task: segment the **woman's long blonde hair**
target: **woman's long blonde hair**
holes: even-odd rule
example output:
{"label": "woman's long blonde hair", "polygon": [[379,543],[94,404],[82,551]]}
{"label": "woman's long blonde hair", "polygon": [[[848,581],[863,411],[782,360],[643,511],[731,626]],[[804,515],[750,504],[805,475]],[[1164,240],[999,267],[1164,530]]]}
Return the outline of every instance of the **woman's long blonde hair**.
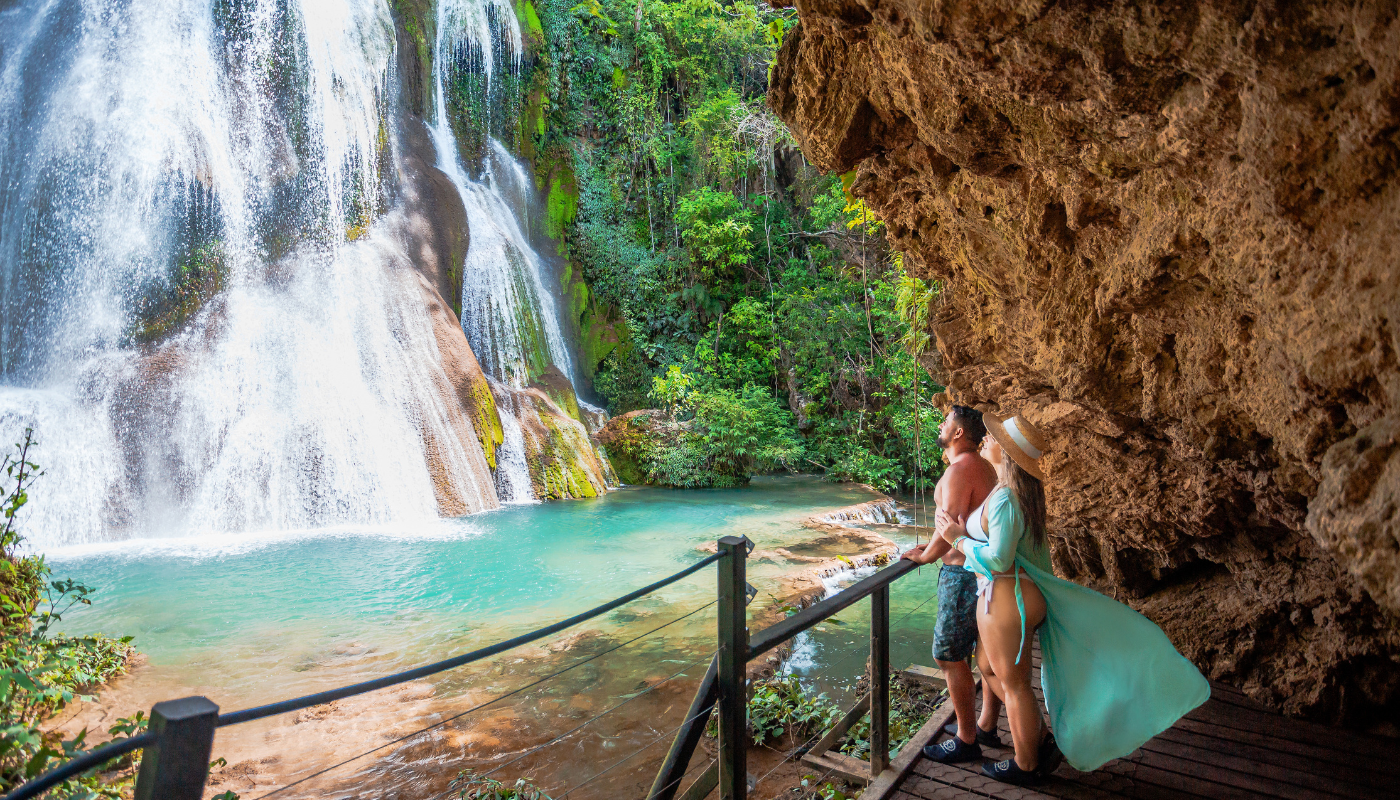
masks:
{"label": "woman's long blonde hair", "polygon": [[1048,547],[1046,528],[1047,517],[1045,491],[1042,482],[1017,464],[1009,455],[1004,454],[1001,462],[997,467],[998,476],[1001,482],[1007,486],[1018,503],[1027,524],[1027,532],[1038,547]]}

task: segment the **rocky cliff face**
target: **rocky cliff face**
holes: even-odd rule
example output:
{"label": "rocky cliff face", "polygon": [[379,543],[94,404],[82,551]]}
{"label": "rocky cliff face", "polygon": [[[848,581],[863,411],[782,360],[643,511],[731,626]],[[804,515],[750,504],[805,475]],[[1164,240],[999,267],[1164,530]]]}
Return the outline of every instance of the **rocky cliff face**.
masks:
{"label": "rocky cliff face", "polygon": [[1155,619],[1204,670],[1290,712],[1366,725],[1400,717],[1400,318],[1400,28],[1392,3],[1143,2],[1127,3],[888,0],[797,0],[802,23],[784,41],[768,98],[813,161],[833,171],[859,170],[852,191],[876,208],[913,270],[945,287],[932,316],[938,339],[937,371],[954,399],[998,411],[1023,411],[1052,435],[1048,467],[1057,567],[1068,576],[1116,594]]}

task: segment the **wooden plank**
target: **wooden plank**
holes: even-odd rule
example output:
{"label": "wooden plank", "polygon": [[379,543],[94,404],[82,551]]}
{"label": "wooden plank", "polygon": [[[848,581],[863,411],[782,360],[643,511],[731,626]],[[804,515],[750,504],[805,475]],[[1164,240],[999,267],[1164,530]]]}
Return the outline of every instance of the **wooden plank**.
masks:
{"label": "wooden plank", "polygon": [[1205,798],[1209,800],[1257,800],[1259,794],[1231,786],[1140,763],[1135,756],[1133,761],[1122,759],[1110,762],[1099,769],[1129,778],[1136,784],[1148,784],[1170,792],[1176,797],[1187,796]]}
{"label": "wooden plank", "polygon": [[1334,797],[1349,800],[1353,796],[1341,789],[1332,777],[1306,773],[1276,765],[1265,764],[1240,756],[1209,748],[1167,740],[1156,737],[1141,748],[1145,755],[1142,762],[1204,776],[1216,781],[1295,800],[1308,800],[1315,797]]}
{"label": "wooden plank", "polygon": [[1011,786],[981,774],[979,764],[977,772],[960,768],[967,765],[947,765],[922,758],[915,772],[906,781],[911,792],[922,794],[921,788],[927,789],[942,786],[952,786],[969,793],[998,800],[1052,800],[1052,796],[1043,793],[1036,788]]}
{"label": "wooden plank", "polygon": [[954,717],[954,710],[951,702],[946,701],[937,707],[928,719],[899,752],[888,768],[873,780],[862,795],[863,800],[884,800],[922,757],[921,748],[936,739],[940,731]]}
{"label": "wooden plank", "polygon": [[1369,794],[1373,791],[1388,790],[1395,784],[1393,776],[1388,778],[1368,770],[1338,770],[1309,757],[1270,749],[1236,740],[1194,731],[1178,725],[1153,739],[1210,749],[1258,762],[1300,772],[1328,784],[1322,788],[1352,796]]}
{"label": "wooden plank", "polygon": [[889,723],[890,709],[889,610],[889,587],[882,587],[871,594],[870,625],[870,697],[871,721],[869,763],[872,779],[888,769],[890,757]]}
{"label": "wooden plank", "polygon": [[822,755],[834,747],[848,731],[855,724],[870,710],[871,696],[868,692],[808,751],[814,755]]}
{"label": "wooden plank", "polygon": [[[1059,773],[1034,789],[1038,793],[1065,800],[1122,800],[1122,798],[1137,796],[1121,791],[1123,782],[1115,776],[1111,776],[1117,781],[1116,790],[1102,787],[1110,781],[1096,781],[1092,783],[1083,783],[1075,780],[1079,774],[1070,769],[1066,774],[1070,777],[1061,777]],[[983,778],[981,771],[982,762],[953,765],[942,765],[925,760],[923,764],[929,764],[930,768],[914,774],[929,780],[946,780],[946,769],[960,769]],[[1152,800],[1168,800],[1168,796],[1164,794]],[[937,777],[941,773],[944,777]]]}
{"label": "wooden plank", "polygon": [[[1138,800],[1173,800],[1181,795],[1177,792],[1163,789],[1154,785],[1134,781],[1128,777],[1103,770],[1097,770],[1091,773],[1081,773],[1066,765],[1062,765],[1056,772],[1056,777],[1063,776],[1063,783],[1093,787],[1111,795],[1134,798]],[[1059,782],[1046,788],[1046,793],[1057,794],[1059,784]]]}
{"label": "wooden plank", "polygon": [[941,669],[919,665],[911,665],[902,672],[903,677],[907,680],[937,688],[946,689],[946,677]]}
{"label": "wooden plank", "polygon": [[714,760],[710,765],[680,796],[678,800],[702,800],[714,791],[719,782],[719,775],[718,760]]}
{"label": "wooden plank", "polygon": [[1396,758],[1400,753],[1400,745],[1390,741],[1264,712],[1209,702],[1188,714],[1187,718],[1239,730],[1264,732],[1272,736],[1328,749],[1348,751],[1372,758],[1387,760]]}
{"label": "wooden plank", "polygon": [[864,786],[871,782],[870,767],[868,762],[836,752],[829,752],[818,754],[808,752],[802,757],[801,762],[829,774],[835,774],[852,783]]}
{"label": "wooden plank", "polygon": [[[1146,793],[1140,793],[1140,788],[1120,776],[1092,773],[1093,780],[1085,782],[1078,779],[1086,774],[1076,772],[1071,769],[1066,774],[1070,777],[1060,777],[1060,773],[1033,789],[1037,793],[1064,800],[1121,800],[1126,797],[1138,800],[1174,800],[1182,796],[1175,792],[1166,792],[1151,786]],[[952,780],[950,770],[962,770],[991,785],[1005,786],[981,774],[981,762],[953,765],[944,765],[924,759],[905,784],[919,778],[939,784],[947,783]],[[969,778],[959,778],[955,785],[966,786]]]}
{"label": "wooden plank", "polygon": [[1240,708],[1259,713],[1277,716],[1283,719],[1289,719],[1278,712],[1242,694],[1236,694],[1221,692],[1218,687],[1213,687],[1212,691],[1211,700],[1226,705]]}
{"label": "wooden plank", "polygon": [[[1212,723],[1186,718],[1179,721],[1173,729],[1207,735],[1233,742],[1251,745],[1277,753],[1301,757],[1317,762],[1319,771],[1330,770],[1334,771],[1337,766],[1375,775],[1379,774],[1373,767],[1373,762],[1348,751],[1321,748],[1255,731],[1225,727]],[[1386,780],[1387,784],[1394,781]]]}

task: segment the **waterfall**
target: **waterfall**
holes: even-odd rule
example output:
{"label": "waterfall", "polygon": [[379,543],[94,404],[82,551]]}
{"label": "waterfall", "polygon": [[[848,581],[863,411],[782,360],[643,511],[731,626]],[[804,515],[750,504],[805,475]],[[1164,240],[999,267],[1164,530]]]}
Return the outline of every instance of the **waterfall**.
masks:
{"label": "waterfall", "polygon": [[[34,426],[40,445],[34,456],[48,471],[27,510],[24,529],[35,548],[132,537],[354,524],[398,524],[434,519],[442,506],[473,512],[498,505],[493,475],[442,366],[443,354],[408,255],[396,236],[391,188],[394,26],[384,0],[17,0],[0,12],[0,380],[0,442],[13,443],[24,427]],[[510,362],[520,348],[501,336],[491,369]],[[483,199],[484,215],[499,212]]]}
{"label": "waterfall", "polygon": [[[462,328],[488,375],[502,411],[503,441],[497,453],[496,489],[503,501],[522,502],[534,499],[537,489],[576,497],[584,481],[564,474],[582,461],[591,493],[605,488],[610,470],[588,439],[587,415],[578,408],[574,362],[562,331],[554,292],[548,291],[545,263],[528,238],[528,214],[533,187],[529,173],[494,136],[494,128],[516,122],[499,116],[500,96],[511,88],[505,78],[518,78],[524,50],[519,23],[509,0],[441,0],[438,6],[434,60],[434,109],[431,127],[439,168],[449,177],[464,203],[471,237],[462,272]],[[521,393],[544,376],[553,368],[563,375],[554,392]],[[454,130],[453,103],[469,109],[476,127]]]}

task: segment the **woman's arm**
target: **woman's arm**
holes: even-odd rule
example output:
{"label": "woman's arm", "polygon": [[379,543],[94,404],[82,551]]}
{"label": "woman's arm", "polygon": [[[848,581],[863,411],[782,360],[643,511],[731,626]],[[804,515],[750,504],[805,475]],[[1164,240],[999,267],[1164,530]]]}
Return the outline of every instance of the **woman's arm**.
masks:
{"label": "woman's arm", "polygon": [[958,542],[957,547],[967,558],[967,565],[977,571],[988,575],[1009,570],[1014,565],[1016,550],[1025,527],[1024,520],[1019,507],[1009,490],[1003,487],[996,490],[988,501],[987,518],[987,530],[989,541],[984,543],[965,538]]}

